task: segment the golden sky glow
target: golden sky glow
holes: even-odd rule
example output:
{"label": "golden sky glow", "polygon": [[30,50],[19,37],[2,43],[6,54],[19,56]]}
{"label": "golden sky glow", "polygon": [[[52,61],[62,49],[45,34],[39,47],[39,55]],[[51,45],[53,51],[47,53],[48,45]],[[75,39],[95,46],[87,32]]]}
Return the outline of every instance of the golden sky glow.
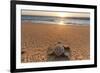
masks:
{"label": "golden sky glow", "polygon": [[78,13],[74,12],[56,12],[42,11],[36,11],[26,10],[22,10],[22,15],[31,15],[44,16],[51,16],[64,17],[90,17],[90,14],[88,13],[76,12]]}

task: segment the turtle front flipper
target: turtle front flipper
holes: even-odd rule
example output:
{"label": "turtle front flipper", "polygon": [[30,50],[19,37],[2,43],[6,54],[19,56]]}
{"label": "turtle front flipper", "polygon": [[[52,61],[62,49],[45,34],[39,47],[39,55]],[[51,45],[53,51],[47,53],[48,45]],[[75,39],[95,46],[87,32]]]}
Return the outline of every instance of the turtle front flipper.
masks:
{"label": "turtle front flipper", "polygon": [[69,46],[65,47],[67,46],[64,46],[64,54],[67,58],[68,56],[69,61],[70,59],[71,54],[70,47]]}

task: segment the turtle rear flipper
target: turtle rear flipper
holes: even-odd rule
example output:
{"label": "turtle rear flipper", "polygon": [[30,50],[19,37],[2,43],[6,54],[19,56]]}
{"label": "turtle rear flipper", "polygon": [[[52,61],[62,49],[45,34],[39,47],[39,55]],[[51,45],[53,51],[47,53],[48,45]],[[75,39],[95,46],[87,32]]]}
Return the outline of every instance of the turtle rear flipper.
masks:
{"label": "turtle rear flipper", "polygon": [[54,53],[54,48],[55,47],[51,46],[49,47],[48,48],[47,53],[50,55]]}

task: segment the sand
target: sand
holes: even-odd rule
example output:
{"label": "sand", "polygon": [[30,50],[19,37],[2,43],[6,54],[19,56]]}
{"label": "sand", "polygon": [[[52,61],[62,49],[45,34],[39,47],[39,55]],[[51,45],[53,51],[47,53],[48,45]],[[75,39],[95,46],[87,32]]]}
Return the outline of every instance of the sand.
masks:
{"label": "sand", "polygon": [[85,26],[87,25],[82,26],[84,25],[62,25],[54,24],[56,25],[46,24],[39,24],[28,22],[23,22],[21,26],[21,46],[22,44],[21,48],[22,52],[21,53],[21,61],[22,63],[33,62],[42,62],[53,61],[49,59],[47,49],[48,51],[48,47],[54,44],[59,41],[62,41],[64,45],[69,45],[71,52],[70,60],[65,59],[63,59],[67,61],[76,60],[86,60],[90,58],[90,27],[89,25]]}

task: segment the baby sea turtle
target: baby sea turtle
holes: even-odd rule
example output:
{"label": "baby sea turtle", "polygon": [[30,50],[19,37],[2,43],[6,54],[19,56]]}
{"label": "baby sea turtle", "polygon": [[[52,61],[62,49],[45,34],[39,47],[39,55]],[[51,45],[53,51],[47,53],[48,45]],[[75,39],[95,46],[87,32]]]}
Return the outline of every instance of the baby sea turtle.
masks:
{"label": "baby sea turtle", "polygon": [[48,53],[49,55],[52,54],[59,57],[63,55],[69,58],[70,54],[70,47],[67,45],[62,44],[62,42],[56,42],[58,43],[53,46],[48,48]]}
{"label": "baby sea turtle", "polygon": [[63,54],[64,52],[64,47],[62,43],[60,42],[59,42],[55,45],[54,54],[55,52],[56,56],[59,56]]}

